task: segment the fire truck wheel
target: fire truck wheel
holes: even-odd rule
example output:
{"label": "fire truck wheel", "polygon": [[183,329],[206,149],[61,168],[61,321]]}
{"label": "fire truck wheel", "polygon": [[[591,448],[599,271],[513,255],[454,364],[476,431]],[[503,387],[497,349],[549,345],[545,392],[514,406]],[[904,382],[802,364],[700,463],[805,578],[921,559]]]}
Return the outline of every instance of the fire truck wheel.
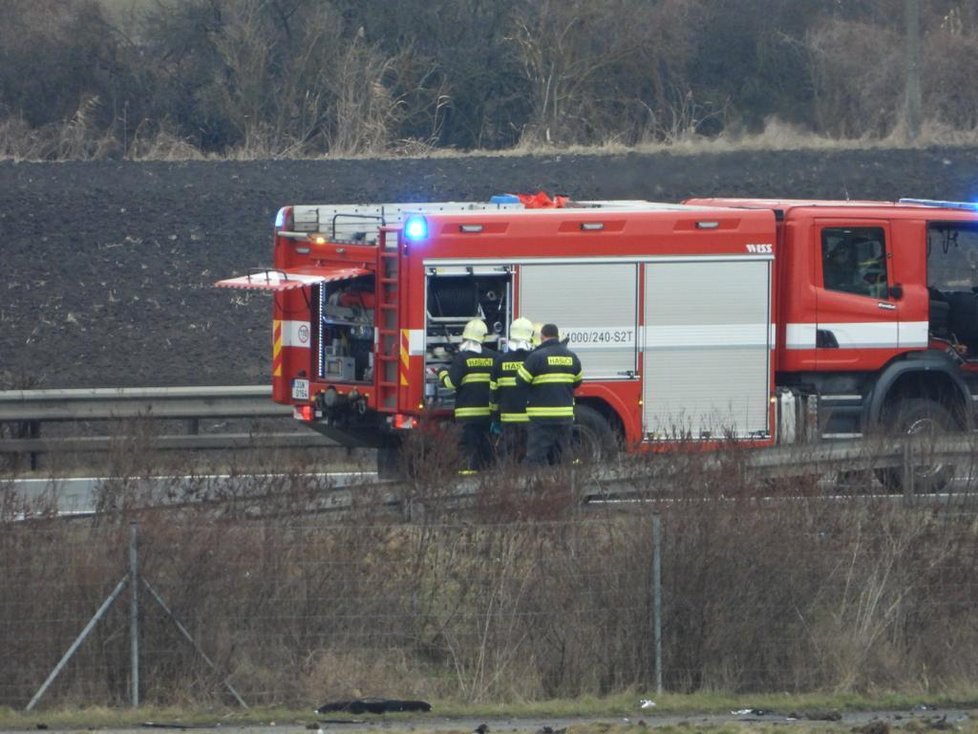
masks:
{"label": "fire truck wheel", "polygon": [[598,411],[586,405],[576,405],[575,410],[575,423],[573,433],[573,444],[572,451],[575,457],[586,463],[597,462],[611,458],[616,452],[618,447],[617,434],[605,417]]}
{"label": "fire truck wheel", "polygon": [[[950,412],[939,403],[925,399],[907,399],[898,403],[888,414],[893,420],[887,425],[894,433],[911,435],[927,439],[933,439],[956,430],[956,422]],[[923,440],[918,451],[923,453],[921,463],[913,467],[913,488],[916,493],[931,493],[941,491],[954,475],[954,467],[935,459],[929,461],[926,455],[934,446],[934,441]],[[904,469],[900,467],[877,470],[877,477],[886,489],[892,491],[904,491]]]}

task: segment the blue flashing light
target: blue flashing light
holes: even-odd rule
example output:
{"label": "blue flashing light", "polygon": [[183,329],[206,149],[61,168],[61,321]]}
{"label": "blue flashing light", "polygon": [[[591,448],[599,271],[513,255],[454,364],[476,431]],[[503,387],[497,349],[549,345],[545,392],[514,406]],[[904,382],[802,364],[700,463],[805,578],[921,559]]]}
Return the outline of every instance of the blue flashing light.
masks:
{"label": "blue flashing light", "polygon": [[907,198],[900,198],[899,203],[945,208],[957,209],[973,211],[978,210],[978,203],[974,202],[966,202],[938,200]]}
{"label": "blue flashing light", "polygon": [[490,197],[490,203],[495,204],[514,204],[519,203],[519,197],[512,194],[500,194]]}
{"label": "blue flashing light", "polygon": [[410,240],[418,240],[426,238],[428,233],[427,221],[423,216],[417,215],[411,215],[404,221],[404,233],[406,238]]}

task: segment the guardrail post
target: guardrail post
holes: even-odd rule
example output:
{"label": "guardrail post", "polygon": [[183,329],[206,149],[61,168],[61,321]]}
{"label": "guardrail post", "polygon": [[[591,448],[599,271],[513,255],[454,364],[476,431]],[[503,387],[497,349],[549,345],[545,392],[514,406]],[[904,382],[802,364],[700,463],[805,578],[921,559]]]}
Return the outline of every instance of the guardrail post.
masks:
{"label": "guardrail post", "polygon": [[[31,439],[36,439],[40,438],[40,423],[37,421],[31,421],[27,423],[26,428],[27,437]],[[31,471],[39,469],[39,453],[32,450],[29,454],[29,467]]]}
{"label": "guardrail post", "polygon": [[915,491],[914,483],[915,473],[913,459],[913,449],[912,440],[908,439],[903,443],[902,458],[902,475],[903,501],[905,506],[909,506],[912,504]]}

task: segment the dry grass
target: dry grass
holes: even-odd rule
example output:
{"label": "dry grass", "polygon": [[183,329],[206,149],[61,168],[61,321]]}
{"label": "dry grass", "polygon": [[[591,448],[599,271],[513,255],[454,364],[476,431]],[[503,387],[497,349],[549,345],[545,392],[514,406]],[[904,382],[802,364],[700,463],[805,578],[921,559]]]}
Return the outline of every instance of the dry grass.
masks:
{"label": "dry grass", "polygon": [[[669,497],[632,507],[630,512],[582,510],[575,494],[590,481],[582,469],[529,480],[519,474],[487,474],[471,485],[475,501],[464,513],[450,502],[455,478],[426,450],[428,472],[405,486],[400,509],[377,504],[382,493],[361,492],[352,513],[342,517],[309,515],[306,510],[328,486],[299,473],[219,491],[188,485],[151,490],[137,480],[146,467],[115,461],[136,473],[105,486],[99,514],[90,521],[68,523],[50,516],[51,507],[31,507],[33,520],[10,523],[26,509],[8,503],[0,548],[7,571],[0,588],[0,643],[10,664],[0,670],[0,703],[21,707],[126,570],[129,522],[140,522],[140,568],[220,671],[210,669],[148,595],[143,593],[141,677],[148,705],[229,705],[224,674],[250,704],[299,706],[330,699],[383,695],[481,704],[598,697],[647,690],[652,679],[651,509],[662,518],[664,672],[666,689],[675,692],[829,692],[864,695],[896,690],[930,697],[975,679],[978,639],[973,630],[978,529],[971,515],[864,499],[825,501],[814,487],[766,485],[765,497],[792,496],[793,501],[762,500],[736,469],[737,455],[719,468],[694,455],[655,458],[647,474],[661,477],[664,463],[675,461],[682,481],[658,488]],[[124,593],[50,690],[44,707],[126,701],[129,662],[127,607]],[[157,490],[170,502],[197,501],[174,510],[139,510]]]}
{"label": "dry grass", "polygon": [[978,130],[955,129],[936,121],[926,121],[918,138],[911,143],[900,126],[882,138],[868,135],[850,138],[839,138],[815,134],[772,117],[761,133],[749,134],[734,130],[710,137],[692,134],[658,142],[647,142],[629,146],[613,139],[599,145],[553,145],[537,142],[523,142],[509,149],[463,151],[435,147],[429,141],[395,140],[385,143],[379,134],[368,140],[359,135],[334,146],[325,154],[312,153],[304,146],[289,146],[280,150],[273,141],[259,142],[253,139],[246,145],[230,149],[222,155],[204,152],[163,125],[144,124],[138,128],[130,140],[121,141],[113,133],[86,128],[84,107],[76,116],[62,124],[34,130],[15,117],[0,121],[0,160],[27,161],[60,160],[95,160],[120,157],[140,161],[233,160],[244,161],[275,159],[314,160],[372,160],[388,158],[419,159],[577,155],[611,156],[631,153],[650,154],[696,155],[751,150],[765,151],[812,150],[920,149],[933,146],[972,147],[978,145]]}

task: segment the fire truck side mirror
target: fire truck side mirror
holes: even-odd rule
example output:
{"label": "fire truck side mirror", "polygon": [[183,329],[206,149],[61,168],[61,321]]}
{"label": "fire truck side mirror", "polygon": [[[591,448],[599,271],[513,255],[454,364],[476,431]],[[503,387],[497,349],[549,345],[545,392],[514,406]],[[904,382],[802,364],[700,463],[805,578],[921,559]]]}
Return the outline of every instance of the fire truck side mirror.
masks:
{"label": "fire truck side mirror", "polygon": [[903,298],[903,289],[901,284],[895,284],[889,287],[888,292],[889,297],[893,299],[898,300]]}

